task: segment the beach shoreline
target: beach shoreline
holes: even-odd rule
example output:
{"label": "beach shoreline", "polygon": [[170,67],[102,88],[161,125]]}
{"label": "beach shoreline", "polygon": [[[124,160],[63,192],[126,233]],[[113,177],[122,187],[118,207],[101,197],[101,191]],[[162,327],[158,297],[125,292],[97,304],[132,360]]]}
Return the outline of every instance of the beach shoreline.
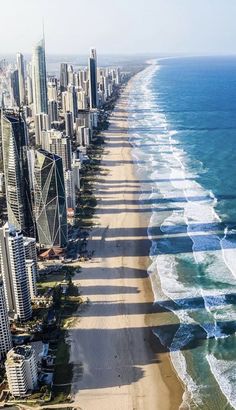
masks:
{"label": "beach shoreline", "polygon": [[85,410],[98,408],[107,409],[142,409],[153,410],[178,409],[181,404],[184,389],[172,366],[169,353],[165,351],[152,332],[152,327],[165,324],[165,313],[154,313],[153,308],[154,298],[150,279],[146,273],[150,263],[149,252],[151,244],[147,236],[148,214],[142,211],[139,204],[140,184],[135,173],[135,165],[132,158],[132,148],[128,139],[128,116],[127,109],[129,89],[132,83],[129,82],[118,101],[110,119],[110,127],[103,135],[105,139],[104,152],[101,163],[101,172],[95,184],[95,193],[98,203],[94,219],[95,226],[90,233],[87,250],[94,251],[94,257],[91,263],[82,263],[80,272],[74,281],[80,285],[83,297],[88,298],[90,302],[79,313],[73,327],[68,331],[71,348],[71,361],[74,366],[72,386],[72,394],[76,405]]}

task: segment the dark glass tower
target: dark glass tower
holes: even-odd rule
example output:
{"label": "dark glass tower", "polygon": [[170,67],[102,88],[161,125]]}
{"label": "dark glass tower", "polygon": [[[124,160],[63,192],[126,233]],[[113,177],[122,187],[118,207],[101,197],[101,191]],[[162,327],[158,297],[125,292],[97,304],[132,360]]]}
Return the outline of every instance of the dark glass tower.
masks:
{"label": "dark glass tower", "polygon": [[61,63],[60,70],[60,88],[61,92],[62,92],[67,90],[68,82],[68,65],[65,63]]}
{"label": "dark glass tower", "polygon": [[19,106],[20,104],[20,96],[19,83],[19,79],[18,70],[14,70],[11,74],[10,80],[11,88],[11,92],[12,102],[14,106]]}
{"label": "dark glass tower", "polygon": [[90,104],[90,108],[97,108],[97,60],[96,51],[95,49],[91,49],[89,61],[89,94]]}
{"label": "dark glass tower", "polygon": [[6,195],[8,216],[9,223],[14,225],[18,229],[28,236],[34,236],[34,231],[32,205],[32,200],[29,173],[28,152],[28,136],[25,122],[20,114],[2,112],[1,117],[2,148]]}
{"label": "dark glass tower", "polygon": [[67,223],[66,200],[63,169],[62,158],[43,149],[39,149],[36,153],[35,167],[34,174],[35,179],[34,183],[35,213],[37,232],[37,237],[38,241],[42,247],[47,248],[59,247],[64,248],[67,244]]}

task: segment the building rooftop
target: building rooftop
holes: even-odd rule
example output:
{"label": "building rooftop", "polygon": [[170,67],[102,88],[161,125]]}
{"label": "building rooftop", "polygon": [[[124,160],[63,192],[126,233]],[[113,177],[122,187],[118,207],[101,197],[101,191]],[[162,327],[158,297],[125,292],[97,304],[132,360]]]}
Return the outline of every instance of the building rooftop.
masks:
{"label": "building rooftop", "polygon": [[35,152],[37,152],[52,160],[55,160],[53,161],[60,159],[61,161],[61,157],[56,154],[50,152],[44,149],[40,148]]}
{"label": "building rooftop", "polygon": [[8,352],[7,357],[6,363],[9,365],[16,363],[20,363],[21,361],[26,360],[30,358],[33,352],[33,350],[31,346],[30,346],[24,345],[26,346],[18,346],[13,348]]}

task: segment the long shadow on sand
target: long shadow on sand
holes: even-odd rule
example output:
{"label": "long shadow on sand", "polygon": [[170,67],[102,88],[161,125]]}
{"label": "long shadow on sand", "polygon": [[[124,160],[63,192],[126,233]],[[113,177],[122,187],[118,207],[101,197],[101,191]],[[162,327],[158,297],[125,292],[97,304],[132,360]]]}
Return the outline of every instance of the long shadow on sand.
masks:
{"label": "long shadow on sand", "polygon": [[[136,238],[128,240],[116,240],[116,247],[114,250],[114,244],[110,241],[105,241],[104,245],[107,249],[107,255],[111,254],[111,257],[133,256],[137,255],[137,253],[131,245],[135,245],[135,247],[138,251],[139,256],[145,256],[149,255],[150,245],[150,239],[134,239]],[[166,238],[156,240],[156,248],[152,250],[152,255],[175,255],[185,253],[193,253],[193,242],[187,234],[186,236]],[[222,232],[222,235],[194,235],[194,252],[213,251],[221,251],[222,247],[220,239],[223,239],[224,235]],[[225,242],[224,249],[236,249],[236,233],[230,236],[232,240]],[[95,239],[91,242],[95,247],[99,247],[100,241]],[[96,254],[99,258],[99,253]],[[132,230],[130,235],[132,235]]]}
{"label": "long shadow on sand", "polygon": [[141,291],[136,287],[128,286],[114,286],[108,285],[106,286],[83,286],[81,289],[81,294],[90,295],[103,295],[122,294],[137,294]]}
{"label": "long shadow on sand", "polygon": [[[78,350],[74,354],[73,369],[74,367],[74,392],[83,389],[96,389],[116,386],[129,385],[137,381],[141,378],[145,376],[145,371],[139,367],[161,362],[161,353],[169,350],[176,351],[196,349],[207,341],[209,349],[210,343],[214,347],[214,337],[209,339],[206,331],[199,324],[188,324],[180,326],[177,324],[154,327],[127,328],[109,329],[78,329],[70,331],[78,333],[72,338],[80,340],[79,347],[71,347]],[[236,321],[231,321],[227,322],[219,322],[218,326],[225,335],[229,336],[235,333],[236,327]],[[148,350],[138,348],[142,343],[147,343]],[[222,334],[222,344],[227,342]],[[94,352],[88,356],[84,352]],[[81,362],[85,364],[81,370]],[[106,352],[104,359],[104,348]],[[158,339],[163,343],[161,344]]]}
{"label": "long shadow on sand", "polygon": [[[212,297],[213,296],[205,296],[205,300],[202,297],[178,299],[174,301],[169,300],[163,301],[159,303],[158,302],[152,303],[154,302],[125,303],[119,300],[110,302],[105,301],[93,302],[90,308],[83,311],[83,316],[88,317],[114,316],[125,315],[150,315],[170,311],[172,312],[180,310],[189,310],[205,309],[205,301],[206,299],[211,300],[211,307],[215,307],[222,306],[222,295]],[[236,305],[236,293],[229,293],[224,295],[224,305]],[[228,322],[219,322],[223,327],[223,324]],[[106,295],[108,291],[105,290],[104,295]],[[232,322],[236,324],[236,321]]]}
{"label": "long shadow on sand", "polygon": [[[207,202],[212,201],[212,197],[211,197],[207,195],[205,196],[192,196],[187,198],[185,197],[179,197],[159,198],[137,199],[131,199],[127,200],[123,199],[110,199],[112,200],[106,199],[102,200],[102,204],[106,206],[119,205],[135,205],[168,204],[176,203],[197,202]],[[218,195],[216,200],[235,200],[236,196],[234,195]]]}
{"label": "long shadow on sand", "polygon": [[154,208],[156,207],[148,208],[139,208],[141,207],[133,208],[104,208],[100,207],[102,208],[97,208],[96,213],[99,214],[112,214],[131,213],[150,213],[155,212],[159,213],[164,212],[171,212],[183,210],[185,209],[181,207],[163,208]]}
{"label": "long shadow on sand", "polygon": [[[131,278],[138,278],[142,279],[148,277],[146,270],[137,269],[126,267],[118,267],[114,269],[108,268],[103,268],[99,270],[99,275],[98,273],[98,269],[95,267],[91,267],[91,265],[88,267],[83,267],[82,274],[81,272],[80,276],[83,280],[83,281],[87,279],[89,280],[94,279],[110,279]],[[83,288],[84,290],[84,285]]]}
{"label": "long shadow on sand", "polygon": [[[73,359],[73,371],[74,375],[73,380],[73,394],[79,390],[96,389],[126,385],[130,385],[145,377],[145,371],[140,367],[160,362],[160,358],[155,354],[156,352],[150,349],[143,349],[138,347],[146,342],[151,343],[152,334],[151,329],[145,328],[122,328],[120,329],[78,329],[69,331],[75,333],[76,331],[77,335],[73,335],[73,339],[79,340],[78,346],[72,346],[72,351],[74,350]],[[161,347],[158,347],[159,352],[164,351]],[[81,362],[85,364],[81,369]],[[85,352],[91,352],[89,356]]]}
{"label": "long shadow on sand", "polygon": [[[158,235],[166,235],[166,234],[170,235],[175,234],[204,232],[206,233],[211,232],[224,233],[226,225],[232,227],[236,227],[236,221],[229,221],[224,223],[220,222],[210,223],[193,223],[188,225],[161,225],[161,227],[157,226],[149,227],[151,228],[145,227],[123,228],[110,228],[106,232],[106,238],[115,238],[119,236],[126,237],[132,236],[133,237],[142,237],[147,236],[147,230],[149,230],[148,234],[153,236]],[[94,232],[93,237],[96,238],[96,232]]]}
{"label": "long shadow on sand", "polygon": [[161,178],[159,179],[155,179],[135,180],[112,180],[98,179],[97,181],[100,183],[104,184],[104,186],[113,186],[119,184],[140,184],[151,183],[158,182],[156,183],[162,182],[160,183],[171,182],[177,182],[192,181],[196,181],[196,178],[187,178],[183,179],[179,178]]}

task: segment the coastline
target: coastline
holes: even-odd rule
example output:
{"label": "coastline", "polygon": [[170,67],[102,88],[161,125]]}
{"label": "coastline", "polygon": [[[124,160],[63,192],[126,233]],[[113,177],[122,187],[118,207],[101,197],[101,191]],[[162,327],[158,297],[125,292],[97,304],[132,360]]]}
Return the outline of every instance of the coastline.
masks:
{"label": "coastline", "polygon": [[127,106],[130,82],[122,94],[111,117],[109,130],[103,133],[105,140],[104,153],[101,164],[102,171],[95,184],[95,193],[98,203],[94,219],[96,226],[91,230],[88,247],[88,251],[94,251],[94,257],[91,263],[82,263],[80,273],[75,279],[81,286],[82,295],[92,301],[79,314],[73,328],[68,330],[71,347],[71,361],[74,366],[72,389],[75,404],[86,410],[91,410],[97,407],[105,409],[178,409],[181,403],[184,390],[172,366],[169,353],[165,351],[151,331],[152,327],[164,324],[166,313],[153,313],[153,295],[151,281],[147,274],[147,269],[150,264],[149,254],[150,242],[145,231],[148,225],[148,216],[139,208],[140,185],[135,174],[135,167],[127,134],[128,122]]}

